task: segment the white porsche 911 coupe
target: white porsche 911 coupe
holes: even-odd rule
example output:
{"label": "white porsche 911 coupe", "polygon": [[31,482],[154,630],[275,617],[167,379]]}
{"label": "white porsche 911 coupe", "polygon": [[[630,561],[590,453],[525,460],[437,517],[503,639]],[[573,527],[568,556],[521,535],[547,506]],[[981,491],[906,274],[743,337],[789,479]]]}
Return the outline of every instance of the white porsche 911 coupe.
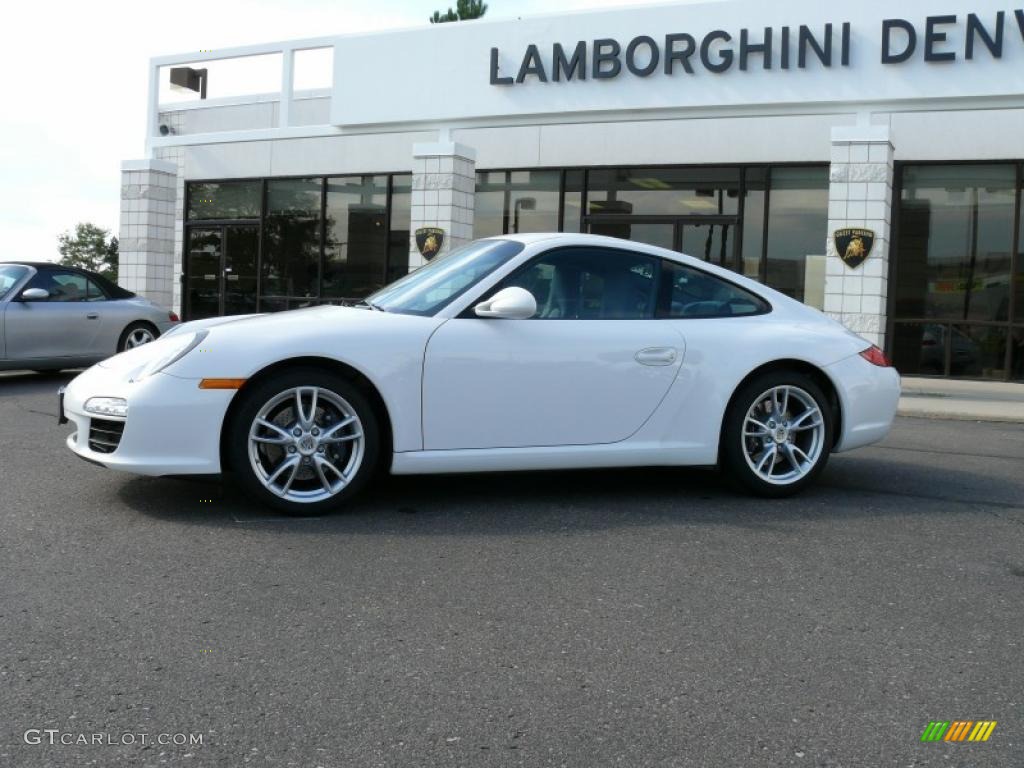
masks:
{"label": "white porsche 911 coupe", "polygon": [[830,454],[881,440],[891,428],[900,392],[899,377],[880,350],[820,313],[763,285],[676,252],[610,238],[572,234],[533,234],[479,240],[437,259],[381,290],[356,307],[326,306],[258,316],[216,318],[182,324],[150,344],[116,355],[82,373],[61,393],[60,416],[75,423],[66,445],[78,456],[109,468],[155,476],[231,473],[253,497],[290,514],[318,514],[338,507],[352,497],[381,465],[394,474],[437,473],[667,465],[721,465],[744,487],[764,496],[786,496],[804,487],[822,471]]}

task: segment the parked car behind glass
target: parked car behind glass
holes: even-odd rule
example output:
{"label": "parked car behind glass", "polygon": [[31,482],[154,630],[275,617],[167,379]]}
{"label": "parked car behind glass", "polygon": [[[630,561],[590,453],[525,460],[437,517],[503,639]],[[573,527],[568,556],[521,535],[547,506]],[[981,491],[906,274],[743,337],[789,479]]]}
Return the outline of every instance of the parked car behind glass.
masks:
{"label": "parked car behind glass", "polygon": [[152,341],[179,321],[176,314],[114,284],[102,276],[85,270],[48,263],[0,263],[0,369],[55,370],[88,366],[117,353]]}

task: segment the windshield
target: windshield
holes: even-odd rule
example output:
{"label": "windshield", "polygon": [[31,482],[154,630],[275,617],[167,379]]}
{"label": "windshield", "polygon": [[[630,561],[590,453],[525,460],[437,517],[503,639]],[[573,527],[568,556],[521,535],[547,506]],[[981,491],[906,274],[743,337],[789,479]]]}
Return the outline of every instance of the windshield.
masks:
{"label": "windshield", "polygon": [[16,283],[18,283],[27,272],[27,268],[19,265],[0,265],[0,299],[3,299]]}
{"label": "windshield", "polygon": [[429,263],[368,297],[366,303],[375,308],[389,312],[429,316],[439,311],[489,274],[523,250],[524,244],[507,240],[482,240],[471,243]]}

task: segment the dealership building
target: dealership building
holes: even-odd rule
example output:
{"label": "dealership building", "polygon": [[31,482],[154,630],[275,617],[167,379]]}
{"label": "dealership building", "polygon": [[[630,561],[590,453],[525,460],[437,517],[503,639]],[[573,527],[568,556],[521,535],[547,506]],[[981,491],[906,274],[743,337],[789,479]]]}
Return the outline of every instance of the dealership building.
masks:
{"label": "dealership building", "polygon": [[[886,349],[903,373],[1024,381],[1024,252],[1021,193],[1024,170],[1024,11],[994,0],[915,0],[834,4],[805,0],[777,3],[724,0],[500,20],[451,23],[388,32],[297,40],[155,58],[151,61],[146,158],[123,162],[120,283],[194,318],[353,301],[475,237],[542,231],[593,232],[664,246],[736,271],[820,309]],[[274,92],[204,98],[227,66],[267,67],[274,72]],[[326,81],[306,88],[304,73],[313,61],[326,62]],[[172,79],[191,98],[167,91]]]}

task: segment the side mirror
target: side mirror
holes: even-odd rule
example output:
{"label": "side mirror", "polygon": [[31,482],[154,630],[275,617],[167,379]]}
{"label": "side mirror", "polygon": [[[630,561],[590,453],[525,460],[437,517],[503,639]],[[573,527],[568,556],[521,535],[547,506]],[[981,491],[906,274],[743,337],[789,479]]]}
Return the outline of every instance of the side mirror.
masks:
{"label": "side mirror", "polygon": [[511,319],[527,319],[534,316],[537,311],[537,305],[534,296],[528,291],[519,287],[510,287],[500,291],[489,300],[476,305],[474,310],[477,317]]}
{"label": "side mirror", "polygon": [[25,301],[47,301],[51,296],[47,290],[40,288],[28,288],[20,294],[19,299]]}

